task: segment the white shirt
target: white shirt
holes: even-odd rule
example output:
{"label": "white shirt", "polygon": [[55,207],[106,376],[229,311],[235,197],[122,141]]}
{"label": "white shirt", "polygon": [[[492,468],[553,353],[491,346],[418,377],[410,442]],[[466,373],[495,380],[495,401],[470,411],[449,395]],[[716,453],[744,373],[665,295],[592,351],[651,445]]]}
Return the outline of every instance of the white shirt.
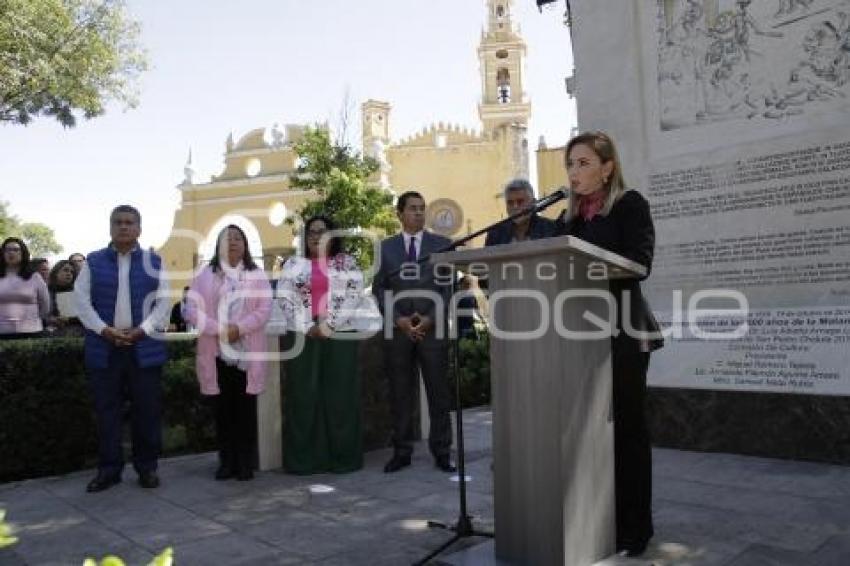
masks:
{"label": "white shirt", "polygon": [[[98,334],[108,326],[100,317],[92,305],[91,296],[91,276],[88,263],[84,263],[82,268],[74,284],[75,300],[78,312],[77,316],[86,328]],[[132,317],[129,276],[131,263],[131,252],[118,254],[118,286],[113,327],[120,330],[132,328]],[[168,298],[169,287],[166,273],[164,269],[159,270],[159,284],[156,292],[157,298],[154,308],[145,320],[139,325],[147,336],[153,334],[156,329],[162,325],[169,313],[170,305]]]}
{"label": "white shirt", "polygon": [[406,257],[410,246],[410,239],[415,237],[415,242],[414,244],[416,252],[416,259],[419,259],[421,252],[422,242],[424,231],[425,230],[421,230],[414,234],[409,234],[405,232],[402,232],[404,240],[404,247],[405,255]]}
{"label": "white shirt", "polygon": [[[245,279],[243,264],[241,260],[236,267],[231,267],[224,262],[220,264],[221,269],[217,275],[223,277],[224,293],[222,299],[226,301],[228,308],[228,313],[226,321],[230,324],[234,324],[243,309],[245,298],[242,286]],[[248,361],[242,353],[245,349],[244,340],[242,338],[232,343],[228,342],[227,347],[222,348],[220,343],[220,356],[224,362],[231,366],[235,366],[242,371],[247,371]]]}

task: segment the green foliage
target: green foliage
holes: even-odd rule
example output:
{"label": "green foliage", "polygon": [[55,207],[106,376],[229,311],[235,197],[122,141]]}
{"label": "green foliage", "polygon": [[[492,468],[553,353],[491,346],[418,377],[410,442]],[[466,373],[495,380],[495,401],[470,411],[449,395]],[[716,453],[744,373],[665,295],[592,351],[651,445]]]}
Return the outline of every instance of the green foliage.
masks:
{"label": "green foliage", "polygon": [[20,219],[9,211],[7,202],[0,201],[0,242],[7,237],[14,236],[22,238],[27,244],[31,257],[42,257],[61,252],[63,247],[56,241],[54,231],[49,227],[40,223],[21,223]]}
{"label": "green foliage", "polygon": [[19,234],[19,230],[20,222],[17,216],[13,215],[8,209],[8,202],[0,201],[0,241],[4,240],[7,237]]}
{"label": "green foliage", "polygon": [[[65,473],[94,465],[97,451],[94,413],[83,362],[83,339],[68,337],[0,342],[0,429],[0,482]],[[199,393],[194,371],[194,343],[169,343],[170,359],[163,368],[163,436],[167,439],[179,439],[167,447],[166,454],[207,451],[214,446],[214,431],[211,410]]]}
{"label": "green foliage", "polygon": [[[88,558],[84,561],[83,566],[125,566],[125,562],[120,558],[114,555],[110,555],[105,557],[98,562],[94,559]],[[173,547],[168,547],[150,561],[147,566],[172,566],[173,562]]]}
{"label": "green foliage", "polygon": [[26,243],[32,257],[43,257],[61,252],[63,248],[56,240],[54,232],[51,228],[44,224],[40,223],[25,223],[20,226],[21,232],[21,237]]}
{"label": "green foliage", "polygon": [[[291,188],[316,191],[317,198],[308,201],[298,212],[302,221],[316,214],[323,214],[332,218],[340,229],[357,228],[376,231],[383,234],[396,230],[398,225],[392,206],[392,195],[369,179],[378,169],[378,164],[374,159],[362,156],[351,147],[340,142],[332,142],[328,130],[321,128],[307,128],[303,139],[295,144],[295,150],[301,159],[291,182]],[[370,242],[364,238],[348,238],[345,248],[356,257],[361,266],[365,267],[371,263],[373,250]]]}
{"label": "green foliage", "polygon": [[127,107],[134,107],[137,103],[136,81],[147,66],[145,54],[138,44],[139,24],[128,17],[123,0],[0,0],[0,122],[26,124],[39,115],[54,116],[64,127],[74,127],[80,113],[87,119],[103,114],[109,100],[119,101]]}
{"label": "green foliage", "polygon": [[[459,343],[459,368],[458,375],[461,386],[461,400],[463,408],[485,405],[489,404],[491,391],[489,345],[489,335],[483,331],[478,338],[461,339]],[[455,388],[454,375],[452,371],[449,376],[451,390],[454,396]]]}
{"label": "green foliage", "polygon": [[55,338],[0,342],[0,420],[0,481],[67,472],[85,467],[88,457],[96,453],[95,424],[83,367],[82,340],[78,338]]}
{"label": "green foliage", "polygon": [[5,510],[0,509],[0,549],[14,544],[18,541],[17,537],[13,536],[10,525],[5,522]]}
{"label": "green foliage", "polygon": [[194,344],[190,342],[171,343],[171,357],[163,369],[163,430],[164,452],[170,454],[205,451],[215,448],[215,431],[211,405],[200,395],[195,370],[195,359]]}

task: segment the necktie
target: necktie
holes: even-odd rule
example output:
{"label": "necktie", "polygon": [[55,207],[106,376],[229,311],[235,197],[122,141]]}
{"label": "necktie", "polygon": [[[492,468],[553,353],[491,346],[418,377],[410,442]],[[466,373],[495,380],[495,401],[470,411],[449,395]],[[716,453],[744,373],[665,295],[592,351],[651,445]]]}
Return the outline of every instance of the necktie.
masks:
{"label": "necktie", "polygon": [[413,262],[417,261],[416,246],[415,247],[416,240],[416,236],[411,236],[410,241],[407,253],[407,257],[408,261]]}

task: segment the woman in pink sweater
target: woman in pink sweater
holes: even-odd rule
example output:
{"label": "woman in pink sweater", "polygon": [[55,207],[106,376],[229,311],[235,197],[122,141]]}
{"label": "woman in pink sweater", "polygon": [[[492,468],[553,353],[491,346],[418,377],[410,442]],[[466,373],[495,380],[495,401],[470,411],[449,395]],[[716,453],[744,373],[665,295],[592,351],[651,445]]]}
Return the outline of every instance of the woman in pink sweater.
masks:
{"label": "woman in pink sweater", "polygon": [[228,225],[219,235],[216,250],[210,262],[193,280],[187,299],[185,319],[198,329],[196,369],[202,394],[214,397],[216,429],[220,464],[215,474],[217,481],[236,477],[240,480],[252,480],[257,444],[257,430],[256,395],[263,391],[266,365],[262,355],[266,350],[265,325],[270,315],[272,292],[265,274],[253,261],[244,232],[238,226]]}
{"label": "woman in pink sweater", "polygon": [[39,276],[33,276],[34,272],[29,267],[30,258],[27,246],[20,238],[10,237],[3,240],[0,257],[0,339],[14,339],[40,336],[43,331],[42,319],[48,315],[50,306],[48,289],[43,279]]}

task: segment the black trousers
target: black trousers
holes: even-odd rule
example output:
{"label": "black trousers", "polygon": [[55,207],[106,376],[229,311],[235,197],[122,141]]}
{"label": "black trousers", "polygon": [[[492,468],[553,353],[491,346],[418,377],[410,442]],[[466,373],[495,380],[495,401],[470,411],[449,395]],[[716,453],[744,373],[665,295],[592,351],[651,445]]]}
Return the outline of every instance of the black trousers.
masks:
{"label": "black trousers", "polygon": [[618,543],[647,540],[654,534],[651,511],[652,489],[652,471],[650,438],[645,412],[646,390],[646,377],[650,354],[637,351],[625,351],[615,345],[612,354],[615,451],[616,532]]}
{"label": "black trousers", "polygon": [[256,396],[246,393],[247,379],[246,373],[234,366],[228,365],[218,357],[216,361],[217,373],[217,381],[220,393],[214,397],[216,432],[220,463],[231,470],[249,469],[256,469],[257,449],[257,405]]}
{"label": "black trousers", "polygon": [[384,353],[386,373],[388,379],[393,430],[393,443],[396,455],[409,456],[413,451],[413,420],[420,367],[428,401],[430,421],[429,448],[435,458],[449,455],[452,439],[451,422],[449,414],[450,396],[447,376],[448,368],[448,341],[444,339],[438,340],[431,331],[420,343],[413,342],[398,329],[394,329],[393,338],[386,340]]}
{"label": "black trousers", "polygon": [[140,473],[157,470],[157,460],[161,450],[161,366],[139,368],[136,358],[135,347],[112,348],[107,368],[88,369],[89,381],[95,405],[99,451],[98,467],[101,473],[113,476],[120,476],[124,465],[122,441],[123,435],[122,421],[125,392],[129,395],[132,439],[132,459],[134,468]]}

